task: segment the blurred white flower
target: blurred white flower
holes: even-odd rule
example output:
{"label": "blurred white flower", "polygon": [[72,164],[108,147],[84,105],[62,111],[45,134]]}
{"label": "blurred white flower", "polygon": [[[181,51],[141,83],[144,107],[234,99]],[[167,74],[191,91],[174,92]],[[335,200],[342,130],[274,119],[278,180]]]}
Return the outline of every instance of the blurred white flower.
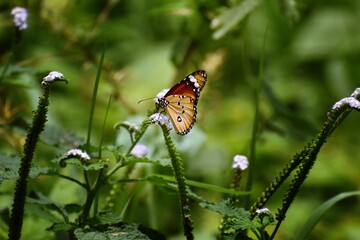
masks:
{"label": "blurred white flower", "polygon": [[333,110],[339,108],[343,106],[348,105],[352,108],[356,109],[360,109],[360,100],[359,102],[356,98],[352,97],[346,97],[348,98],[343,98],[334,104],[332,108]]}
{"label": "blurred white flower", "polygon": [[47,76],[43,78],[42,84],[48,84],[46,83],[51,82],[55,80],[56,79],[64,79],[64,75],[62,73],[55,71],[51,71],[53,72],[50,72]]}
{"label": "blurred white flower", "polygon": [[232,169],[233,167],[233,169],[237,169],[244,170],[248,168],[249,163],[247,157],[243,155],[235,155],[233,159]]}
{"label": "blurred white flower", "polygon": [[160,113],[155,113],[153,114],[149,117],[153,124],[154,123],[158,124],[164,126],[166,126],[170,131],[173,127],[173,126],[169,119],[169,118],[164,115]]}
{"label": "blurred white flower", "polygon": [[136,144],[130,153],[132,155],[138,157],[143,157],[147,155],[148,153],[148,149],[145,145],[141,144]]}
{"label": "blurred white flower", "polygon": [[360,95],[360,88],[356,88],[355,90],[351,95],[351,97],[358,98]]}
{"label": "blurred white flower", "polygon": [[130,132],[131,131],[137,131],[139,129],[138,125],[137,125],[134,123],[132,123],[128,121],[124,121],[122,124],[127,126]]}
{"label": "blurred white flower", "polygon": [[13,16],[13,20],[16,27],[21,31],[26,29],[27,27],[27,23],[28,13],[26,9],[21,7],[16,7],[12,9],[11,13]]}
{"label": "blurred white flower", "polygon": [[164,97],[166,94],[170,89],[164,89],[158,93],[154,99],[154,102],[157,104],[161,103],[159,101],[159,99],[165,98]]}
{"label": "blurred white flower", "polygon": [[258,214],[264,213],[268,213],[271,211],[267,208],[260,208],[262,209],[257,209],[255,212]]}
{"label": "blurred white flower", "polygon": [[89,155],[89,154],[84,151],[83,151],[80,149],[72,149],[70,150],[66,153],[67,158],[68,157],[78,157],[84,160],[89,160],[91,159]]}

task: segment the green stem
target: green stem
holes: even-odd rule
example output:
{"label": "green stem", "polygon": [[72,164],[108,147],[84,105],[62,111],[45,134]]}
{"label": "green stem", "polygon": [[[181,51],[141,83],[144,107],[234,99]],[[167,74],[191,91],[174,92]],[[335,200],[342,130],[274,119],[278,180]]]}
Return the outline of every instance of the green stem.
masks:
{"label": "green stem", "polygon": [[[250,165],[249,170],[248,177],[245,189],[245,191],[250,191],[252,187],[253,180],[256,167],[256,144],[259,132],[259,107],[261,91],[263,87],[263,76],[265,47],[266,47],[267,32],[268,28],[266,27],[263,39],[262,54],[260,65],[259,75],[257,83],[255,89],[255,100],[254,98],[255,103],[254,118],[253,123],[252,136],[250,146],[250,150],[249,161]],[[244,206],[246,210],[250,205],[251,195],[246,195],[244,201]]]}
{"label": "green stem", "polygon": [[[147,119],[145,120],[144,120],[140,126],[140,130],[136,132],[135,136],[135,140],[132,143],[125,155],[125,156],[129,156],[132,150],[139,141],[145,132],[148,127],[151,123],[151,120]],[[110,170],[107,173],[103,179],[103,182],[107,181],[116,171],[124,165],[124,159],[122,156],[122,159]]]}
{"label": "green stem", "polygon": [[98,69],[94,86],[93,91],[91,106],[89,117],[89,122],[87,134],[86,149],[86,151],[89,151],[90,145],[91,134],[93,122],[93,118],[95,107],[97,96],[98,88],[102,71],[105,53],[106,47],[106,45],[105,45],[102,52],[99,63]]}

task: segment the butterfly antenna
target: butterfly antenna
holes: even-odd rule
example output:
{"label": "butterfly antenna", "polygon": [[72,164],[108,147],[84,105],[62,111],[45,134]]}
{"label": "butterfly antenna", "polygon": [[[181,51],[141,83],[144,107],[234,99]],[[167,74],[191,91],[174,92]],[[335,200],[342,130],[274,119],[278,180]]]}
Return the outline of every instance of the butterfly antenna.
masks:
{"label": "butterfly antenna", "polygon": [[144,101],[151,100],[149,99],[154,99],[154,97],[149,97],[151,98],[146,98],[139,101],[138,100],[138,104],[139,104]]}

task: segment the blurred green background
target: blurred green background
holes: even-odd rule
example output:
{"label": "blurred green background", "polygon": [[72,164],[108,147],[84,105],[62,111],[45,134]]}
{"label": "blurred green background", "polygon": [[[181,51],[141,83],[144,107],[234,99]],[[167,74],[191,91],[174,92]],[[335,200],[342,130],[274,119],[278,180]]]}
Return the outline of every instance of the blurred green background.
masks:
{"label": "blurred green background", "polygon": [[[21,152],[25,132],[16,129],[30,120],[40,94],[40,81],[50,71],[61,71],[69,80],[69,85],[57,84],[52,92],[47,125],[69,130],[82,137],[86,137],[92,92],[101,52],[106,42],[105,61],[96,104],[93,133],[93,144],[99,144],[108,98],[112,96],[110,111],[104,130],[104,144],[125,143],[129,140],[125,132],[116,132],[112,126],[126,120],[139,123],[147,117],[148,110],[154,108],[154,101],[137,102],[145,98],[153,97],[164,88],[169,88],[194,70],[203,69],[208,72],[208,81],[198,104],[198,119],[192,131],[186,136],[174,136],[184,159],[188,178],[225,187],[229,186],[232,176],[231,165],[234,154],[248,155],[254,116],[254,94],[259,78],[261,61],[264,61],[263,76],[264,85],[260,100],[261,133],[258,140],[256,165],[249,164],[256,169],[252,196],[254,200],[277,174],[288,160],[316,135],[332,105],[341,98],[349,96],[360,83],[360,1],[356,0],[280,0],[276,1],[264,0],[212,0],[184,0],[180,1],[162,0],[119,0],[93,1],[75,0],[19,1],[1,0],[0,5],[0,62],[3,68],[13,45],[14,51],[5,80],[0,86],[0,151],[9,154]],[[359,129],[360,113],[353,112],[334,133],[323,148],[309,177],[287,215],[277,239],[290,239],[309,216],[322,202],[341,192],[358,190],[360,167]],[[350,198],[335,205],[314,230],[311,239],[360,239],[360,199]],[[174,238],[181,236],[177,198],[154,188],[156,215],[146,212],[146,206],[135,204],[125,220],[144,223]],[[50,181],[41,179],[31,181],[30,189],[43,192],[58,203],[81,202],[84,196],[75,186],[54,178]],[[217,231],[219,216],[203,209],[194,203],[195,239],[211,239]],[[15,6],[27,7],[29,13],[28,28],[23,33],[19,44],[14,45],[14,28],[10,11]],[[164,153],[165,148],[158,126],[151,126],[141,142],[149,146],[151,157],[159,157],[159,151]],[[42,166],[62,152],[41,143],[35,159]],[[0,209],[11,206],[14,182],[8,181],[1,184]],[[221,199],[222,194],[197,191],[212,202]],[[274,212],[279,205],[282,195],[278,193],[267,207]],[[139,203],[143,203],[148,194],[144,185],[137,197]],[[24,231],[32,235],[31,218],[24,224]],[[43,222],[35,217],[41,226],[39,231],[49,226],[48,222]],[[38,232],[39,239],[46,239],[48,233]],[[147,171],[162,171],[155,168]]]}

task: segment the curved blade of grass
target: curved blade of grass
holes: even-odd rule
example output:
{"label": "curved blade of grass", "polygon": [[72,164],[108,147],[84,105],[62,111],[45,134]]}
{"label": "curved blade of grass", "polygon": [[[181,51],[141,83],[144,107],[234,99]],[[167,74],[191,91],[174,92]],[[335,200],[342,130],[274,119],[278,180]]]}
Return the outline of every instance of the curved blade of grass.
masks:
{"label": "curved blade of grass", "polygon": [[308,238],[308,237],[310,233],[319,221],[324,214],[333,206],[338,202],[346,198],[358,195],[360,196],[360,191],[355,191],[351,192],[345,192],[337,195],[328,200],[319,207],[310,217],[304,225],[303,225],[295,239],[297,240],[304,239]]}
{"label": "curved blade of grass", "polygon": [[94,86],[93,91],[91,106],[89,117],[89,123],[87,137],[86,145],[86,149],[88,152],[90,145],[91,133],[93,121],[93,117],[95,108],[96,98],[97,98],[98,86],[100,81],[100,77],[102,72],[104,59],[106,49],[106,45],[105,43],[100,59],[98,67],[98,69]]}

